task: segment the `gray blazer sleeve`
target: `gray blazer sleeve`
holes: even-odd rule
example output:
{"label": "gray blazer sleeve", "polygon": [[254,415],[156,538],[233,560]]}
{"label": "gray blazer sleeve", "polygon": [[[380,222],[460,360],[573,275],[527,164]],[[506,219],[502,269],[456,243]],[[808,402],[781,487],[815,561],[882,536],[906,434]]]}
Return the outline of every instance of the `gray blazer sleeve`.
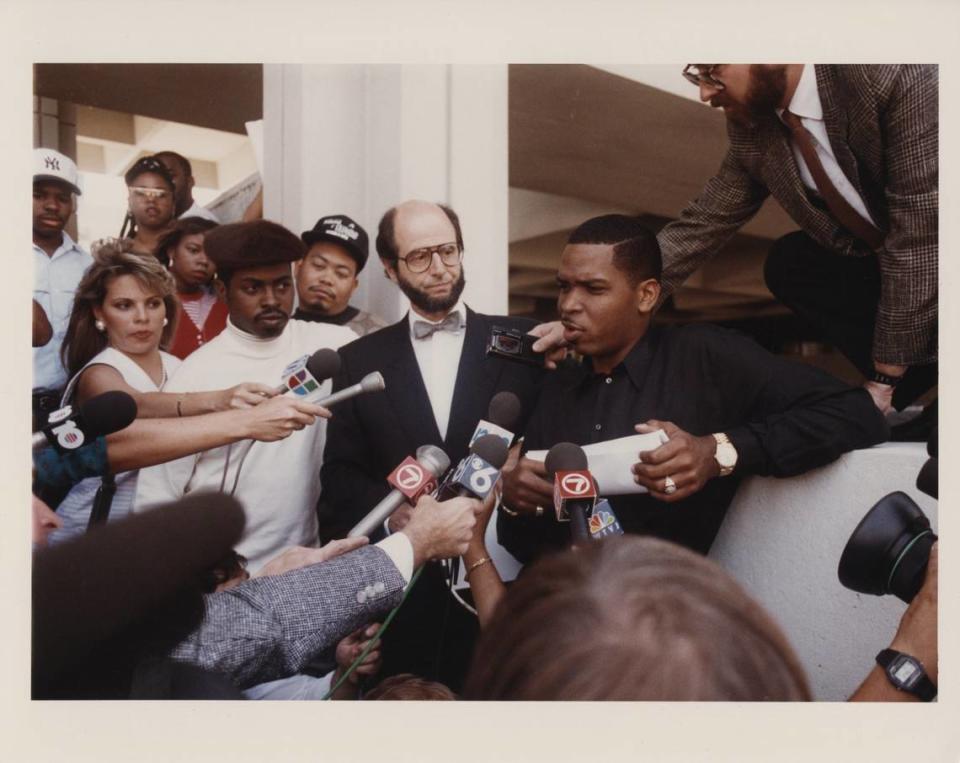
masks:
{"label": "gray blazer sleeve", "polygon": [[400,602],[405,584],[402,576],[387,555],[376,546],[367,546],[334,559],[279,575],[252,579],[232,589],[205,597],[205,616],[202,624],[171,652],[170,659],[195,665],[225,675],[241,689],[260,683],[292,675],[302,669],[313,656],[333,646],[347,634],[383,616]]}

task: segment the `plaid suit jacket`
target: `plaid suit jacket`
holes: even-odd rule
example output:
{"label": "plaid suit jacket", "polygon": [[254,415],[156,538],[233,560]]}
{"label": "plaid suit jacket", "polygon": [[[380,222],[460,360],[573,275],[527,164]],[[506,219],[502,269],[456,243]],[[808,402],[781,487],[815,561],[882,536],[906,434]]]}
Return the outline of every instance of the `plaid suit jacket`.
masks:
{"label": "plaid suit jacket", "polygon": [[[816,65],[817,84],[829,138],[840,167],[857,190],[886,239],[878,254],[881,273],[881,294],[875,324],[873,357],[883,362],[910,365],[932,362],[937,358],[938,183],[938,67],[930,65]],[[867,256],[871,251],[836,222],[822,201],[810,194],[802,183],[785,131],[774,113],[749,128],[728,122],[729,148],[719,171],[674,222],[664,227],[659,237],[664,259],[663,291],[668,295],[756,213],[768,195],[772,195],[803,231],[821,245],[846,256]]]}
{"label": "plaid suit jacket", "polygon": [[224,675],[241,689],[298,673],[317,655],[336,645],[344,636],[384,615],[400,602],[405,585],[403,578],[386,553],[374,546],[366,546],[330,560],[279,575],[254,578],[234,588],[205,597],[205,615],[202,624],[170,653],[171,659],[195,665]]}

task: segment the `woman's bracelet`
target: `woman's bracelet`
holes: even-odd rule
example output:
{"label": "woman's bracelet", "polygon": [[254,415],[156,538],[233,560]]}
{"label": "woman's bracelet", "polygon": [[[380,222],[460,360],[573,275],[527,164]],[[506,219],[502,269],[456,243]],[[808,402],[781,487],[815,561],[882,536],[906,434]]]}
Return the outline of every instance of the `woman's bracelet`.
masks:
{"label": "woman's bracelet", "polygon": [[475,562],[469,566],[465,573],[464,578],[468,579],[472,572],[485,564],[493,562],[489,556],[485,556]]}

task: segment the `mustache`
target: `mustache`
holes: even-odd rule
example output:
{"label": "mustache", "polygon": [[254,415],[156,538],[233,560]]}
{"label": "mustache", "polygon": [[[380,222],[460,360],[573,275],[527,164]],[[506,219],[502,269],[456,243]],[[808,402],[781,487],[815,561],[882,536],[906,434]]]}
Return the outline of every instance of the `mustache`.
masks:
{"label": "mustache", "polygon": [[288,317],[288,313],[282,310],[276,309],[268,309],[260,312],[256,314],[255,319],[258,319],[266,317]]}

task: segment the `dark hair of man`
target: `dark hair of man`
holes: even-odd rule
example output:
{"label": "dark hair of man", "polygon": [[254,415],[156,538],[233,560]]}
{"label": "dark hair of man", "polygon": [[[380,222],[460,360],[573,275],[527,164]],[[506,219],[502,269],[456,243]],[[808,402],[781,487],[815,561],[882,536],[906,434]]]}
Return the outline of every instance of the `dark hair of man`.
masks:
{"label": "dark hair of man", "polygon": [[416,700],[449,701],[456,700],[457,696],[444,684],[424,679],[412,674],[398,674],[386,678],[364,695],[364,700]]}
{"label": "dark hair of man", "polygon": [[176,221],[172,229],[161,237],[154,253],[158,260],[165,266],[169,266],[171,258],[170,254],[181,242],[185,237],[196,234],[205,233],[213,228],[217,227],[218,223],[204,218],[196,217],[187,217]]}
{"label": "dark hair of man", "polygon": [[153,155],[153,158],[159,159],[162,157],[168,157],[172,158],[179,163],[183,171],[184,175],[188,178],[192,176],[192,166],[189,160],[179,153],[169,150],[164,150]]}
{"label": "dark hair of man", "polygon": [[778,701],[811,699],[802,668],[782,632],[763,609],[717,564],[680,546],[648,537],[624,536],[540,559],[512,585],[479,640],[463,695],[468,700]]}
{"label": "dark hair of man", "polygon": [[583,223],[572,232],[568,240],[568,244],[614,245],[613,264],[628,276],[630,283],[634,286],[644,280],[652,278],[660,281],[662,266],[661,251],[655,234],[637,218],[622,215],[612,214],[592,218]]}
{"label": "dark hair of man", "polygon": [[[394,225],[397,207],[391,207],[382,217],[379,223],[375,247],[379,256],[384,259],[394,262],[398,260],[400,254],[397,248]],[[451,208],[443,204],[437,204],[450,221],[455,231],[456,243],[462,253],[464,247],[462,233],[458,216]]]}

